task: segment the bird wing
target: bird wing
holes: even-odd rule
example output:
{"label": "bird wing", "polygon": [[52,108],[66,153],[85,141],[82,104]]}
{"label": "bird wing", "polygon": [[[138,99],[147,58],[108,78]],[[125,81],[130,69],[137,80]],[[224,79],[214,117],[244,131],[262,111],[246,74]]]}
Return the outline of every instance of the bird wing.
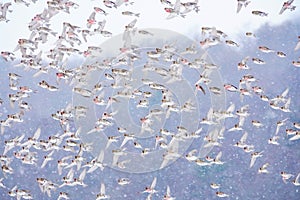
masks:
{"label": "bird wing", "polygon": [[245,144],[248,134],[246,131],[241,138],[240,141],[242,144]]}
{"label": "bird wing", "polygon": [[166,195],[169,196],[171,195],[170,188],[171,187],[167,186],[167,190]]}
{"label": "bird wing", "polygon": [[99,154],[97,160],[97,161],[102,163],[104,159],[104,151],[102,150]]}
{"label": "bird wing", "polygon": [[174,12],[179,12],[180,10],[181,3],[180,0],[176,0],[174,7]]}
{"label": "bird wing", "polygon": [[96,13],[97,12],[92,12],[90,16],[89,15],[89,19],[93,19],[94,21]]}
{"label": "bird wing", "polygon": [[296,50],[300,49],[300,42],[299,40],[294,49],[294,51],[298,51]]}
{"label": "bird wing", "polygon": [[85,177],[86,173],[86,167],[81,173],[79,177],[79,180],[83,181]]}
{"label": "bird wing", "polygon": [[152,180],[151,188],[154,189],[157,181],[157,177],[154,177],[153,182]]}
{"label": "bird wing", "polygon": [[215,159],[217,161],[219,161],[222,155],[222,151],[220,151],[217,155]]}
{"label": "bird wing", "polygon": [[284,6],[282,6],[281,11],[280,9],[279,15],[281,15],[286,9],[286,7]]}
{"label": "bird wing", "polygon": [[252,156],[251,158],[250,165],[250,169],[254,164],[255,162],[257,157],[256,156]]}
{"label": "bird wing", "polygon": [[104,183],[101,183],[100,193],[103,194],[105,194],[105,187]]}
{"label": "bird wing", "polygon": [[235,104],[232,103],[228,108],[227,111],[228,112],[230,113],[234,111],[235,107]]}
{"label": "bird wing", "polygon": [[287,88],[281,95],[284,99],[287,95],[289,91],[289,88]]}
{"label": "bird wing", "polygon": [[124,137],[124,139],[120,147],[121,148],[130,140],[132,139],[128,137]]}
{"label": "bird wing", "polygon": [[239,1],[237,7],[237,13],[239,13],[242,7],[242,5]]}
{"label": "bird wing", "polygon": [[103,21],[98,22],[98,28],[97,29],[101,31],[104,29],[106,22],[105,18]]}
{"label": "bird wing", "polygon": [[34,134],[33,139],[38,140],[40,136],[41,130],[41,128],[39,127]]}
{"label": "bird wing", "polygon": [[137,19],[135,19],[126,26],[133,28],[135,25],[137,21]]}

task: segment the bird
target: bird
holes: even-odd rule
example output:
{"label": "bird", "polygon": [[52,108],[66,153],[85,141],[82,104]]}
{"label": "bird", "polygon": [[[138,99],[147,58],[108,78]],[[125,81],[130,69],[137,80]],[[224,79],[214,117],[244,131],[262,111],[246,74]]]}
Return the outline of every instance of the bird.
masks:
{"label": "bird", "polygon": [[287,10],[294,11],[296,8],[297,7],[292,5],[292,3],[295,1],[293,0],[289,0],[285,2],[284,2],[281,9],[279,13],[279,15],[283,14],[283,12],[285,12]]}
{"label": "bird", "polygon": [[248,0],[237,0],[237,4],[238,2],[237,7],[237,11],[235,12],[239,13],[244,5],[245,9],[249,4],[250,3],[252,2]]}
{"label": "bird", "polygon": [[96,200],[107,199],[111,198],[110,197],[110,196],[106,194],[105,187],[104,183],[101,183],[100,191],[101,192],[96,195]]}
{"label": "bird", "polygon": [[0,6],[0,10],[1,14],[0,17],[0,21],[5,21],[6,23],[10,21],[10,20],[7,19],[6,14],[7,16],[7,11],[10,12],[12,12],[12,10],[9,10],[9,7],[12,5],[11,2],[4,3],[4,5],[1,1]]}

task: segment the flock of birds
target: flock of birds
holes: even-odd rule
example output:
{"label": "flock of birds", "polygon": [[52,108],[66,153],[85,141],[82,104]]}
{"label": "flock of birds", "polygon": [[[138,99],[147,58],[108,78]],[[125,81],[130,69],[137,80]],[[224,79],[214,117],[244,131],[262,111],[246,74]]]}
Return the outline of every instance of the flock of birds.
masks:
{"label": "flock of birds", "polygon": [[[47,80],[40,80],[36,88],[19,84],[26,77],[13,72],[8,72],[10,94],[6,97],[0,96],[0,106],[8,105],[19,111],[5,116],[1,114],[1,135],[9,134],[10,130],[15,124],[24,122],[27,113],[35,109],[30,103],[30,97],[43,89],[52,92],[58,92],[63,82],[71,86],[80,83],[73,88],[73,92],[92,101],[98,106],[105,108],[95,127],[89,134],[96,134],[113,125],[114,117],[117,113],[111,113],[108,108],[114,103],[118,103],[118,98],[137,99],[143,96],[137,103],[137,109],[149,108],[148,98],[152,96],[151,91],[160,91],[163,95],[161,109],[151,110],[148,115],[140,119],[141,125],[145,131],[151,132],[153,122],[152,117],[163,114],[171,115],[173,113],[191,112],[197,107],[188,101],[179,106],[167,87],[152,80],[143,80],[144,84],[149,87],[150,91],[140,91],[130,87],[132,64],[141,58],[139,48],[132,44],[132,38],[136,34],[154,36],[151,32],[136,27],[137,20],[141,15],[127,10],[135,2],[128,0],[103,0],[101,7],[94,7],[91,13],[86,20],[86,27],[81,27],[65,22],[61,23],[63,28],[60,34],[51,28],[51,20],[61,12],[70,13],[79,7],[77,3],[67,0],[49,0],[43,11],[33,17],[28,26],[31,33],[29,38],[20,38],[14,51],[1,50],[1,58],[15,67],[23,67],[25,73],[29,71],[34,73],[33,78],[38,79],[43,73],[56,78],[56,83],[51,83]],[[5,183],[7,178],[14,175],[15,171],[10,164],[19,160],[22,164],[45,168],[49,162],[57,162],[57,173],[62,176],[61,183],[54,182],[44,177],[37,177],[36,181],[40,188],[49,198],[70,199],[72,195],[62,190],[70,186],[88,186],[84,181],[87,174],[91,174],[96,170],[105,170],[106,165],[104,161],[105,154],[102,150],[97,157],[87,161],[87,156],[92,150],[89,144],[82,143],[80,138],[81,128],[73,129],[71,123],[75,117],[82,118],[86,117],[87,108],[79,105],[67,105],[66,107],[48,116],[56,120],[62,129],[61,133],[50,136],[46,139],[40,139],[44,130],[42,126],[29,136],[24,134],[12,136],[4,141],[2,136],[1,142],[5,147],[0,156],[0,162],[3,176],[0,180],[0,187],[7,191],[7,195],[21,199],[34,199],[29,186],[25,189],[16,186],[9,188]],[[292,113],[291,104],[292,100],[289,96],[289,88],[274,97],[267,96],[263,88],[257,85],[258,81],[253,75],[245,74],[239,81],[239,86],[229,83],[225,83],[223,88],[208,86],[212,81],[210,75],[214,70],[218,70],[219,66],[206,61],[206,54],[200,59],[193,60],[183,59],[174,54],[186,55],[198,53],[194,44],[190,45],[182,52],[177,52],[177,48],[169,44],[145,53],[150,62],[144,66],[144,70],[153,72],[172,81],[181,81],[182,73],[186,68],[201,70],[201,74],[198,80],[194,83],[195,95],[219,95],[225,91],[239,94],[241,102],[248,96],[256,95],[277,112]],[[205,148],[221,146],[225,132],[232,132],[243,131],[244,133],[235,146],[250,154],[250,169],[254,166],[257,159],[261,158],[264,152],[256,150],[254,145],[247,143],[248,132],[243,129],[243,124],[251,117],[250,105],[245,105],[238,109],[233,103],[225,110],[215,110],[211,108],[203,119],[199,119],[199,129],[189,133],[185,127],[177,126],[176,133],[162,128],[155,138],[155,148],[144,148],[134,135],[119,127],[115,134],[108,137],[106,148],[112,143],[120,143],[120,149],[112,150],[117,157],[113,164],[121,168],[126,168],[126,163],[131,161],[118,161],[126,151],[124,147],[132,144],[145,156],[151,151],[158,148],[165,149],[164,159],[176,159],[182,157],[174,145],[175,141],[200,138],[203,126],[213,126],[226,119],[234,120],[238,118],[237,124],[226,130],[224,126],[217,134],[209,133],[203,138],[206,142]],[[86,58],[97,58],[101,53],[101,47],[89,45],[84,51],[80,48],[83,43],[89,43],[89,38],[98,35],[109,38],[114,34],[105,28],[106,23],[105,16],[109,15],[109,9],[119,9],[125,5],[126,11],[122,11],[121,15],[133,17],[132,21],[125,26],[123,35],[124,45],[119,49],[123,56],[121,59],[109,58],[99,62],[74,68],[66,68],[69,57],[74,55]],[[179,17],[184,17],[191,12],[202,12],[198,0],[188,2],[161,0],[168,19]],[[204,51],[215,45],[224,44],[234,47],[240,47],[235,41],[229,40],[227,34],[213,27],[202,27],[202,40],[198,42]],[[224,164],[221,151],[214,157],[206,156],[202,158],[197,156],[198,150],[194,148],[183,156],[186,160],[202,167]],[[105,83],[111,83],[107,85],[100,82],[91,89],[84,88],[87,78],[87,74],[95,70],[107,70],[105,77]],[[0,3],[1,23],[10,23],[10,7],[13,3],[28,6],[37,1],[14,0],[14,2]],[[249,63],[257,65],[263,65],[267,63],[260,58],[247,56],[237,64],[237,70],[249,71]],[[289,119],[285,118],[275,123],[277,127],[267,143],[278,146],[282,127],[286,127]],[[283,171],[279,174],[285,183],[290,183],[300,187],[300,172],[291,173]],[[300,140],[300,122],[294,121],[292,127],[287,127],[285,131],[290,141]],[[267,54],[273,54],[281,58],[287,57],[286,53],[264,46],[259,46],[257,50]],[[141,193],[146,193],[148,200],[160,191],[155,189],[157,178],[155,177],[150,185],[146,187]],[[125,92],[106,98],[103,93],[104,88],[123,88]],[[106,192],[105,184],[101,182],[100,191],[94,198],[98,200],[111,198]],[[230,197],[230,194],[221,191],[219,183],[211,183],[210,187],[215,190],[218,197]],[[295,11],[293,0],[284,2],[279,14],[283,14],[286,10]],[[237,13],[244,9],[250,4],[251,0],[237,0]],[[267,162],[257,169],[259,174],[269,173],[268,168],[272,163]],[[41,50],[40,46],[48,43],[49,38],[56,41],[46,52]],[[161,60],[170,64],[169,69],[152,67]],[[168,185],[163,200],[169,200],[175,199]],[[71,154],[58,160],[54,160],[54,154],[61,151]],[[131,184],[131,179],[121,177],[117,183],[122,186]],[[268,17],[268,13],[254,9],[251,14],[263,17]],[[258,120],[251,120],[253,128],[260,128],[265,125]],[[295,51],[300,50],[300,35],[295,41]],[[296,68],[300,67],[300,60],[295,60],[290,63]],[[37,157],[40,151],[47,153],[43,158]],[[246,36],[256,38],[255,34],[247,31]],[[58,190],[60,191],[57,197],[52,196]],[[99,21],[101,15],[104,19]],[[113,65],[126,67],[113,67]]]}

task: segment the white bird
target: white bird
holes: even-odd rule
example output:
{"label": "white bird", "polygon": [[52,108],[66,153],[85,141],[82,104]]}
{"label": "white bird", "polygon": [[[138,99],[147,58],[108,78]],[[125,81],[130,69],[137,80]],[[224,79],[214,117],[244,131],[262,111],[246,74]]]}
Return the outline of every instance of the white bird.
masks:
{"label": "white bird", "polygon": [[146,193],[153,194],[157,192],[155,189],[156,184],[157,180],[157,177],[154,177],[154,178],[149,188],[148,185],[146,188],[145,186],[145,190],[141,193]]}
{"label": "white bird", "polygon": [[219,191],[217,191],[216,194],[217,196],[222,198],[229,197],[229,195],[223,192]]}
{"label": "white bird", "polygon": [[194,149],[190,151],[185,157],[188,161],[193,161],[197,160],[198,157],[194,155],[197,153],[197,149]]}
{"label": "white bird", "polygon": [[287,184],[287,180],[288,180],[295,175],[287,173],[283,171],[279,174],[281,174],[282,179],[285,184]]}
{"label": "white bird", "polygon": [[180,0],[176,0],[175,4],[174,4],[173,8],[165,8],[165,10],[168,14],[169,12],[169,14],[166,19],[171,19],[177,16],[185,17],[185,15],[184,15],[180,12],[181,4]]}
{"label": "white bird", "polygon": [[96,12],[92,12],[88,19],[87,20],[87,27],[88,29],[92,27],[91,26],[95,24],[96,22],[95,18]]}
{"label": "white bird", "polygon": [[289,0],[285,2],[284,2],[282,7],[279,13],[280,15],[283,14],[284,11],[288,9],[288,10],[293,11],[295,10],[296,6],[294,6],[291,4],[295,1],[293,0]]}
{"label": "white bird", "polygon": [[85,169],[80,173],[79,178],[74,178],[74,185],[80,185],[84,187],[85,187],[88,185],[83,182],[86,175],[86,169]]}
{"label": "white bird", "polygon": [[2,3],[0,3],[0,10],[1,14],[0,17],[0,21],[4,21],[6,22],[10,21],[6,18],[7,11],[12,12],[11,10],[8,10],[9,6],[13,5],[10,3],[12,2],[8,2],[2,5]]}
{"label": "white bird", "polygon": [[222,152],[220,151],[214,159],[213,158],[212,164],[222,165],[224,162],[220,160],[221,156],[222,156]]}
{"label": "white bird", "polygon": [[275,135],[277,135],[279,131],[281,126],[285,125],[287,120],[289,119],[287,118],[284,119],[279,121],[278,120],[276,128]]}
{"label": "white bird", "polygon": [[105,149],[109,148],[110,144],[114,143],[112,142],[117,142],[119,137],[121,136],[108,136],[108,139]]}
{"label": "white bird", "polygon": [[171,196],[171,193],[170,188],[171,187],[167,186],[167,190],[165,196],[164,194],[163,200],[175,200],[176,198]]}
{"label": "white bird", "polygon": [[288,140],[292,141],[300,139],[300,131],[297,131],[295,135]]}
{"label": "white bird", "polygon": [[300,36],[298,36],[298,41],[294,49],[294,51],[298,51],[296,50],[300,49]]}
{"label": "white bird", "polygon": [[235,144],[233,145],[240,148],[243,148],[249,145],[246,144],[246,141],[248,136],[248,132],[245,132],[241,138],[240,141],[239,141]]}
{"label": "white bird", "polygon": [[105,199],[109,199],[110,197],[110,196],[106,194],[105,190],[105,186],[104,183],[101,183],[100,193],[97,194],[96,199],[97,200]]}
{"label": "white bird", "polygon": [[259,168],[258,172],[259,174],[264,173],[269,173],[269,170],[268,172],[267,168],[269,165],[269,163],[265,163],[262,167]]}
{"label": "white bird", "polygon": [[219,189],[221,185],[216,183],[211,183],[210,186],[212,189]]}
{"label": "white bird", "polygon": [[238,14],[244,5],[245,9],[251,1],[247,0],[237,0],[238,3],[237,8],[237,12]]}
{"label": "white bird", "polygon": [[5,178],[1,178],[0,181],[0,187],[6,189],[6,187],[2,182],[4,179]]}
{"label": "white bird", "polygon": [[279,145],[278,140],[280,137],[278,136],[274,136],[268,140],[268,143],[271,144],[275,145]]}
{"label": "white bird", "polygon": [[119,178],[121,179],[117,179],[119,180],[117,181],[119,185],[123,185],[121,186],[126,185],[131,183],[129,182],[131,182],[129,178]]}
{"label": "white bird", "polygon": [[99,153],[98,157],[91,162],[92,164],[91,168],[87,171],[87,173],[91,173],[97,169],[100,168],[102,172],[104,170],[104,166],[103,162],[104,158],[104,152],[103,150]]}
{"label": "white bird", "polygon": [[128,134],[124,133],[124,140],[123,140],[121,145],[120,148],[122,148],[128,141],[132,140],[133,141],[135,137],[134,134]]}
{"label": "white bird", "polygon": [[300,182],[299,181],[300,177],[300,173],[298,173],[298,174],[295,179],[295,181],[294,179],[292,183],[296,186],[300,186]]}
{"label": "white bird", "polygon": [[53,160],[52,156],[54,152],[54,149],[53,151],[48,154],[49,155],[44,156],[44,160],[41,166],[41,168],[44,168],[49,161]]}
{"label": "white bird", "polygon": [[257,158],[262,157],[262,155],[263,151],[259,152],[255,152],[251,154],[250,168],[253,166]]}

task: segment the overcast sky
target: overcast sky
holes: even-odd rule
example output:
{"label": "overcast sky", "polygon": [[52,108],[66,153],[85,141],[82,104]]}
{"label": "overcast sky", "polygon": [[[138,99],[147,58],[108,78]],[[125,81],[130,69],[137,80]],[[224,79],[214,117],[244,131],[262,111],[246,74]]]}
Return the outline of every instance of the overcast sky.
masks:
{"label": "overcast sky", "polygon": [[[255,76],[258,80],[255,84],[262,87],[267,95],[271,98],[282,93],[286,88],[290,89],[288,96],[292,98],[291,108],[293,113],[285,113],[272,109],[257,96],[245,97],[243,102],[240,102],[240,94],[226,92],[227,103],[234,103],[237,109],[249,103],[251,116],[243,128],[249,133],[247,143],[255,145],[255,151],[263,151],[263,157],[258,159],[255,166],[249,170],[250,155],[232,145],[241,139],[242,133],[225,133],[225,139],[220,148],[215,148],[210,156],[214,157],[220,151],[224,152],[221,160],[226,162],[223,166],[215,166],[208,168],[199,167],[194,163],[181,159],[166,168],[151,173],[141,174],[128,174],[106,167],[104,173],[100,170],[92,174],[87,174],[85,181],[89,187],[68,187],[58,188],[53,194],[52,198],[56,198],[59,192],[64,191],[68,192],[72,199],[93,199],[99,191],[100,183],[105,183],[107,194],[111,195],[111,199],[145,199],[147,195],[141,193],[144,187],[149,185],[154,177],[158,177],[156,188],[158,192],[154,198],[163,197],[167,184],[171,187],[172,195],[179,199],[217,199],[215,192],[209,185],[213,182],[221,184],[221,191],[230,194],[230,199],[254,199],[260,197],[271,199],[296,199],[299,194],[299,187],[295,187],[290,183],[285,184],[281,179],[280,172],[285,171],[294,175],[299,174],[299,141],[289,141],[284,130],[288,128],[293,128],[292,122],[299,122],[299,82],[300,70],[291,64],[292,60],[297,60],[299,56],[299,51],[293,51],[300,33],[300,0],[295,0],[294,5],[298,7],[292,12],[288,10],[281,15],[278,14],[285,0],[252,0],[247,9],[243,7],[240,13],[236,14],[237,0],[199,0],[200,10],[198,14],[191,12],[185,18],[177,17],[166,21],[167,14],[159,0],[136,0],[132,6],[122,6],[118,9],[105,7],[101,0],[72,0],[80,4],[79,9],[72,9],[70,14],[60,13],[52,18],[50,28],[61,34],[63,21],[86,28],[86,20],[93,11],[94,6],[100,7],[110,14],[106,16],[96,15],[98,21],[106,19],[107,23],[105,29],[117,35],[122,33],[125,25],[132,21],[134,17],[122,16],[120,12],[128,10],[140,14],[137,24],[137,28],[162,28],[176,31],[199,41],[201,37],[201,26],[213,26],[225,32],[233,40],[243,45],[239,48],[221,45],[208,49],[214,64],[221,67],[220,72],[223,81],[237,86],[241,77],[248,73]],[[4,148],[4,140],[15,137],[16,134],[26,133],[25,139],[33,134],[37,127],[42,126],[42,134],[40,139],[45,139],[61,130],[59,124],[51,118],[51,114],[65,107],[72,99],[72,87],[62,81],[59,85],[60,90],[56,92],[49,92],[39,87],[38,83],[44,79],[55,85],[55,73],[45,74],[32,78],[35,71],[26,71],[22,68],[12,67],[0,58],[0,96],[5,102],[0,108],[3,115],[1,119],[15,111],[9,106],[8,95],[15,92],[8,88],[9,80],[6,74],[13,72],[21,75],[20,84],[39,90],[27,99],[33,109],[25,115],[25,123],[15,124],[11,129],[7,128],[5,134],[1,135],[0,153]],[[68,153],[61,151],[55,152],[54,159],[45,168],[41,169],[42,158],[47,152],[37,151],[39,158],[38,166],[24,165],[17,159],[12,162],[12,166],[15,170],[13,175],[3,181],[10,189],[16,185],[21,189],[30,189],[35,199],[47,199],[46,195],[41,192],[36,181],[36,177],[44,177],[61,185],[61,177],[57,173],[56,161]],[[19,38],[29,38],[30,32],[27,27],[32,18],[37,14],[41,13],[46,6],[46,0],[41,0],[27,8],[24,4],[14,4],[9,8],[14,11],[7,14],[8,23],[0,22],[0,51],[13,51]],[[250,70],[237,70],[237,63],[246,56],[263,58],[268,64],[260,66],[249,61]],[[266,144],[268,140],[275,131],[277,120],[289,119],[286,126],[281,128],[279,146]],[[265,45],[277,51],[282,51],[287,54],[287,58],[280,58],[273,54],[266,54],[259,51],[257,45]],[[108,39],[98,35],[90,39],[79,48],[85,49],[88,45],[99,46]],[[270,172],[267,176],[257,174],[257,169],[267,162],[270,163]],[[121,177],[129,177],[133,183],[124,187],[117,184],[116,180]],[[235,118],[225,121],[226,129],[232,128],[239,118]],[[268,17],[255,16],[250,13],[254,10],[268,12]],[[46,49],[52,48],[56,39],[51,35],[48,43],[42,46]],[[198,149],[203,141],[203,137],[193,143],[189,150]],[[260,120],[264,126],[260,129],[253,127],[251,120]],[[8,199],[7,190],[0,187],[0,199]],[[254,32],[258,39],[248,38],[244,34],[249,31]],[[15,149],[10,151],[9,155],[13,157]],[[198,95],[199,101],[203,102],[203,96]],[[203,104],[203,108],[208,109],[207,104]],[[201,118],[206,116],[206,112],[201,114]],[[86,162],[93,156],[88,155]],[[69,171],[64,169],[63,176]],[[76,171],[77,178],[81,171]]]}
{"label": "overcast sky", "polygon": [[[239,40],[238,34],[250,31],[254,31],[262,25],[266,23],[273,25],[277,25],[285,22],[288,20],[294,20],[299,19],[300,13],[297,8],[294,12],[287,10],[282,15],[278,15],[284,1],[282,0],[252,0],[250,4],[245,9],[244,6],[239,13],[236,13],[237,5],[237,1],[233,0],[199,0],[200,11],[197,15],[194,11],[190,13],[184,18],[178,17],[168,20],[165,18],[169,15],[163,10],[166,5],[161,4],[159,0],[144,1],[136,0],[133,5],[126,6],[124,5],[117,9],[114,8],[110,9],[105,7],[101,1],[74,1],[81,5],[78,9],[72,9],[70,14],[64,13],[60,13],[52,18],[50,28],[56,31],[60,34],[62,29],[62,23],[65,21],[86,28],[86,20],[93,11],[93,7],[97,6],[102,8],[109,13],[106,17],[97,14],[96,19],[99,21],[106,19],[106,24],[105,29],[116,35],[120,33],[124,30],[124,26],[133,20],[133,17],[126,16],[122,16],[120,12],[129,10],[135,13],[141,13],[137,23],[137,27],[142,28],[163,28],[176,31],[192,37],[196,39],[198,34],[200,34],[202,26],[214,26],[228,34],[233,39]],[[0,42],[0,50],[13,50],[15,47],[19,38],[28,38],[30,34],[28,28],[28,24],[35,15],[42,12],[46,5],[46,1],[39,1],[35,4],[31,4],[28,9],[24,4],[14,4],[10,8],[14,11],[6,16],[10,20],[8,23],[2,22],[0,24],[1,37]],[[90,43],[94,45],[100,44],[107,38],[101,37],[91,38]],[[268,17],[263,17],[255,16],[250,13],[254,10],[258,10],[268,13]],[[299,1],[295,1],[294,5],[300,8]],[[50,41],[47,45],[54,45]]]}

